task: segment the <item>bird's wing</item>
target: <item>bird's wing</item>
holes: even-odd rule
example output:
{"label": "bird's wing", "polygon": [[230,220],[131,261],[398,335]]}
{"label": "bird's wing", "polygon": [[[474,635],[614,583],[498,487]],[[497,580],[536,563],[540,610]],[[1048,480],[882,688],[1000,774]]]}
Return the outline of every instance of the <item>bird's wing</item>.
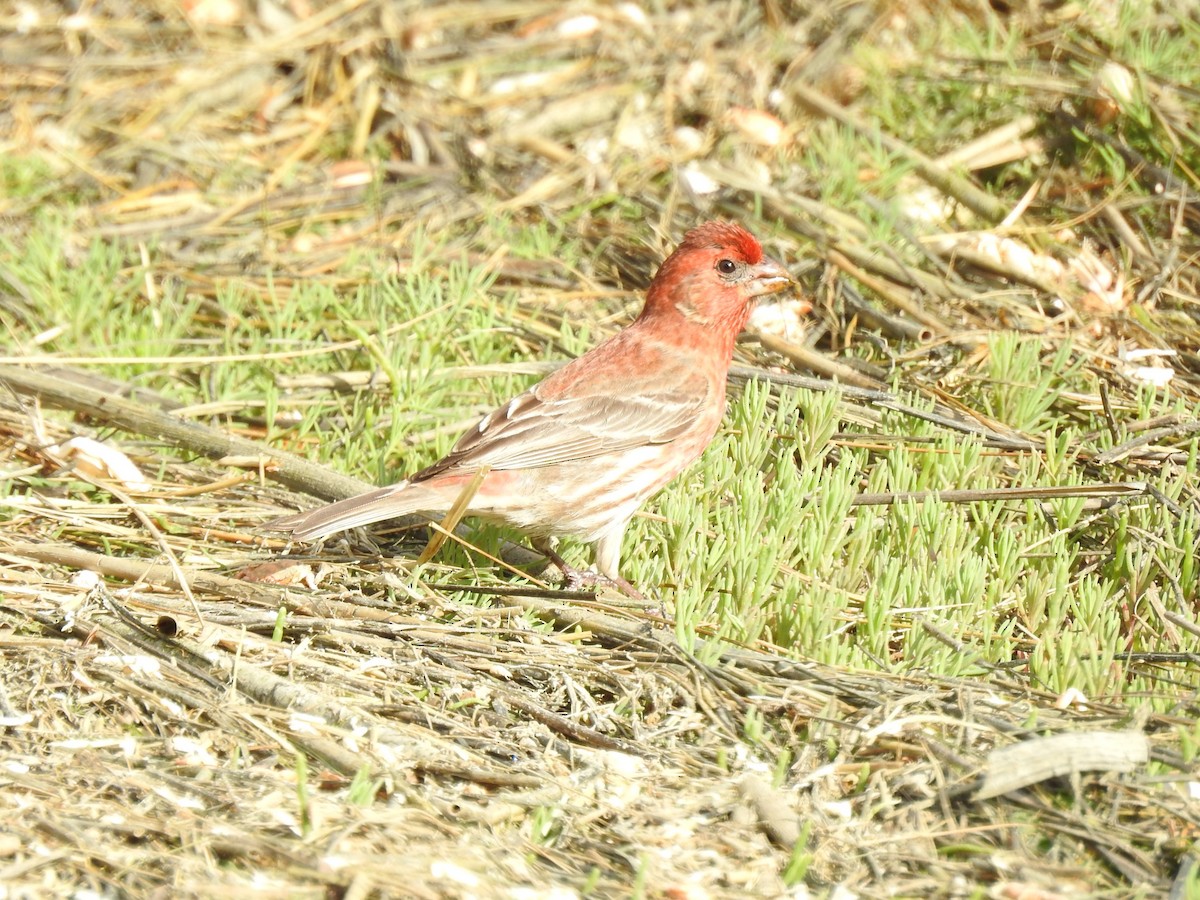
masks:
{"label": "bird's wing", "polygon": [[478,424],[462,436],[445,458],[412,476],[410,481],[418,482],[453,469],[474,469],[487,466],[497,470],[544,467],[649,445],[669,443],[687,431],[708,406],[705,396],[692,392],[661,391],[621,396],[594,395],[541,398],[534,387],[483,418]]}

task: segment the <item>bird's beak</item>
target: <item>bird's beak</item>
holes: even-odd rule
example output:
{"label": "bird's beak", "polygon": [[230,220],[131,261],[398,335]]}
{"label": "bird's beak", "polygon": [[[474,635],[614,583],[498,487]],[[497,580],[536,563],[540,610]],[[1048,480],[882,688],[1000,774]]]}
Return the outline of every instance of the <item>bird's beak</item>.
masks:
{"label": "bird's beak", "polygon": [[782,265],[767,257],[763,257],[759,264],[750,267],[747,271],[748,279],[745,283],[746,294],[751,297],[757,297],[775,293],[783,290],[793,283],[793,279]]}

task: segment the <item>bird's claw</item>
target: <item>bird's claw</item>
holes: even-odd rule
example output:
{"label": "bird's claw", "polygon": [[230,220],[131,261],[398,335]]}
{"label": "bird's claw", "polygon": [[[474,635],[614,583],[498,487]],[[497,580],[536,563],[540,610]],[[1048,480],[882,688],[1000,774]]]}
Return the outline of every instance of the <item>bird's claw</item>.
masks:
{"label": "bird's claw", "polygon": [[582,570],[566,565],[560,567],[564,575],[564,587],[569,590],[575,590],[593,587],[609,586],[617,589],[632,599],[645,602],[646,598],[624,578],[620,577],[612,578],[590,570]]}

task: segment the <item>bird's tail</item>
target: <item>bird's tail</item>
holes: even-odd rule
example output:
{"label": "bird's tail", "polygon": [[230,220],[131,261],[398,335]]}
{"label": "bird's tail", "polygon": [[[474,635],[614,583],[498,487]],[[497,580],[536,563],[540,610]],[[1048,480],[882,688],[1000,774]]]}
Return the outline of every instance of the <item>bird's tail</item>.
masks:
{"label": "bird's tail", "polygon": [[327,505],[308,512],[299,513],[271,521],[262,527],[267,530],[288,531],[297,540],[314,540],[349,529],[420,512],[436,513],[446,510],[446,501],[435,491],[406,481]]}

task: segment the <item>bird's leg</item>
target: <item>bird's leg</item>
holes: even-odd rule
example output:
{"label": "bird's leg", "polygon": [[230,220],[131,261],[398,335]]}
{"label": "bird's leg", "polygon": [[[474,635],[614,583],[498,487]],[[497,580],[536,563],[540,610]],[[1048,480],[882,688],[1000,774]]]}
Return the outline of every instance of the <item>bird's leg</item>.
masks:
{"label": "bird's leg", "polygon": [[534,548],[548,558],[564,574],[565,586],[569,589],[578,589],[584,587],[611,584],[632,599],[645,602],[646,598],[622,576],[610,577],[594,572],[582,570],[568,564],[554,548],[549,540],[533,542]]}

